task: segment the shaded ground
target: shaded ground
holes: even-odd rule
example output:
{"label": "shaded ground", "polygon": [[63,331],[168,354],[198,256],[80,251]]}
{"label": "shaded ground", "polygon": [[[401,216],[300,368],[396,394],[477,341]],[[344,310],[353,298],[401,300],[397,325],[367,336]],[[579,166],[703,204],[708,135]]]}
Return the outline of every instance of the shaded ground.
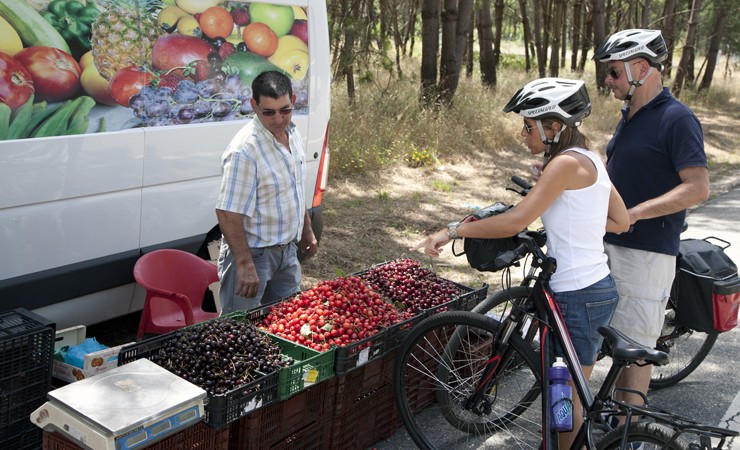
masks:
{"label": "shaded ground", "polygon": [[[304,286],[310,286],[321,280],[355,272],[384,261],[411,256],[432,267],[442,276],[473,287],[487,282],[492,289],[500,285],[500,274],[482,274],[468,267],[464,257],[455,258],[448,249],[440,258],[433,260],[421,254],[409,255],[408,248],[423,239],[425,235],[441,228],[451,221],[462,218],[477,206],[486,206],[497,200],[515,204],[519,196],[506,191],[511,175],[528,176],[528,166],[534,159],[523,146],[483,151],[455,161],[444,161],[434,169],[398,167],[376,174],[344,180],[330,180],[330,187],[324,194],[326,223],[318,255],[304,264]],[[709,160],[712,195],[724,192],[740,182],[740,148],[733,137],[740,124],[740,106],[736,102],[730,110],[718,111],[707,108],[694,108],[704,127],[706,150]],[[598,152],[606,146],[612,127],[600,127],[607,131],[589,130],[592,146]],[[514,129],[500,132],[517,133]]]}
{"label": "shaded ground", "polygon": [[[464,257],[454,257],[448,246],[441,258],[431,259],[420,253],[409,254],[408,248],[451,221],[462,218],[477,206],[482,207],[497,201],[516,203],[520,196],[506,191],[511,175],[528,176],[528,165],[535,160],[523,146],[517,145],[511,148],[484,150],[453,161],[444,161],[434,168],[412,168],[400,166],[379,173],[343,180],[331,180],[324,196],[326,222],[318,255],[304,264],[304,289],[314,285],[319,281],[357,272],[378,263],[404,257],[414,257],[443,277],[473,287],[489,284],[491,290],[500,288],[502,274],[481,273],[470,268]],[[736,103],[733,109],[718,111],[707,108],[694,108],[704,128],[706,150],[710,163],[710,182],[713,196],[726,191],[740,183],[740,148],[732,133],[740,128],[740,105]],[[133,314],[89,327],[86,335],[96,336],[101,343],[114,346],[135,340],[140,313]],[[596,151],[604,148],[611,134],[611,125],[591,128],[588,134]],[[513,121],[510,129],[499,130],[502,133],[517,133],[520,121]],[[513,268],[512,275],[515,281],[519,274]]]}

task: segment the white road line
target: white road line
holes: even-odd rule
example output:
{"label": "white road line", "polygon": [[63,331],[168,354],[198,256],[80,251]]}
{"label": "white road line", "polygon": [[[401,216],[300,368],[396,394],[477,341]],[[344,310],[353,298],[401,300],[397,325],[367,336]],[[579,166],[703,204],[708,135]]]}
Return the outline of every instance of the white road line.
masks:
{"label": "white road line", "polygon": [[[730,404],[726,412],[718,425],[718,427],[731,429],[740,432],[740,393],[739,391],[734,399]],[[724,447],[725,450],[740,449],[740,441],[738,438],[734,438],[727,441]],[[720,441],[718,439],[711,439],[714,446]]]}

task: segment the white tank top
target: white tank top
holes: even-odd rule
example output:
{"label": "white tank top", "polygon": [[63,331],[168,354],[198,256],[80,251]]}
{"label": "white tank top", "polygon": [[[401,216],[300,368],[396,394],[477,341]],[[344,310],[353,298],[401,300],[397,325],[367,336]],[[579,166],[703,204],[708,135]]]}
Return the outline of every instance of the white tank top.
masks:
{"label": "white tank top", "polygon": [[563,191],[555,201],[541,216],[547,235],[547,254],[557,260],[557,269],[551,278],[550,285],[554,292],[563,292],[581,289],[601,280],[610,273],[603,244],[611,187],[611,183],[604,165],[599,156],[585,149],[573,148],[564,151],[573,151],[586,156],[593,162],[597,170],[597,179],[592,185],[579,189]]}

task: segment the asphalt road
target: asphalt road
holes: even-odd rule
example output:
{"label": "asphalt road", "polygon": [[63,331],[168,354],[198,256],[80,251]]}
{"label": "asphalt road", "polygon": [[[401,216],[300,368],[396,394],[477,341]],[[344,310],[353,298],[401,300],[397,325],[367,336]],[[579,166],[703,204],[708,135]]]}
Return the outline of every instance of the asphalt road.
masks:
{"label": "asphalt road", "polygon": [[[740,356],[740,326],[728,332],[721,334],[710,354],[697,370],[675,386],[649,393],[649,400],[653,405],[663,409],[675,412],[703,423],[740,431],[740,380],[738,376]],[[709,201],[689,214],[688,219],[689,227],[682,237],[687,238],[704,238],[708,236],[717,237],[733,244],[725,250],[732,260],[740,264],[740,195],[740,186]],[[416,448],[403,427],[389,438],[375,444],[374,448],[399,450]],[[607,369],[608,362],[600,362],[595,370],[592,381],[596,386]],[[724,448],[740,450],[740,438],[725,444]]]}

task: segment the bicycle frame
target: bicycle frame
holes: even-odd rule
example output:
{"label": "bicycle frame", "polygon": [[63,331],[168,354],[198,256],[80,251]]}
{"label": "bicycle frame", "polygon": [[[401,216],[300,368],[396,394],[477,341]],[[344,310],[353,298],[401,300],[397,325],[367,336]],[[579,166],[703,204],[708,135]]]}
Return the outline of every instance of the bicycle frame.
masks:
{"label": "bicycle frame", "polygon": [[[540,275],[535,282],[532,292],[531,298],[536,309],[537,329],[540,334],[540,347],[542,390],[542,433],[543,449],[549,450],[554,448],[554,433],[550,431],[551,412],[550,407],[548,369],[552,363],[553,351],[553,345],[550,338],[552,333],[563,351],[563,356],[571,374],[576,391],[573,395],[578,395],[581,400],[582,405],[589,407],[594,403],[594,397],[591,392],[572,343],[569,337],[568,331],[554,295],[548,284],[550,274],[555,271],[555,262],[551,257],[542,261],[535,261],[540,269]],[[517,306],[506,319],[499,339],[500,345],[505,346],[512,332],[521,332],[525,317],[529,311]],[[584,439],[588,441],[587,449],[593,446],[589,435],[581,432],[573,448],[582,448]],[[505,363],[506,353],[504,353],[503,362]]]}
{"label": "bicycle frame", "polygon": [[590,431],[592,411],[599,408],[607,398],[622,368],[616,365],[612,367],[597,397],[600,401],[596,402],[582,369],[554,294],[549,285],[549,279],[556,269],[556,260],[545,256],[533,239],[529,240],[520,235],[529,251],[535,256],[531,268],[540,269],[528,300],[524,305],[516,305],[505,319],[495,347],[482,377],[480,385],[468,401],[467,407],[475,405],[485,391],[485,386],[489,380],[494,379],[506,366],[512,352],[506,351],[509,338],[513,333],[521,334],[525,325],[527,316],[534,312],[536,327],[531,326],[528,331],[537,330],[540,334],[540,347],[542,390],[541,388],[542,416],[542,450],[556,449],[556,432],[550,430],[551,413],[550,408],[548,369],[552,363],[554,349],[551,333],[561,348],[575,387],[574,395],[578,395],[582,405],[588,412],[571,448],[575,449],[595,447]]}

